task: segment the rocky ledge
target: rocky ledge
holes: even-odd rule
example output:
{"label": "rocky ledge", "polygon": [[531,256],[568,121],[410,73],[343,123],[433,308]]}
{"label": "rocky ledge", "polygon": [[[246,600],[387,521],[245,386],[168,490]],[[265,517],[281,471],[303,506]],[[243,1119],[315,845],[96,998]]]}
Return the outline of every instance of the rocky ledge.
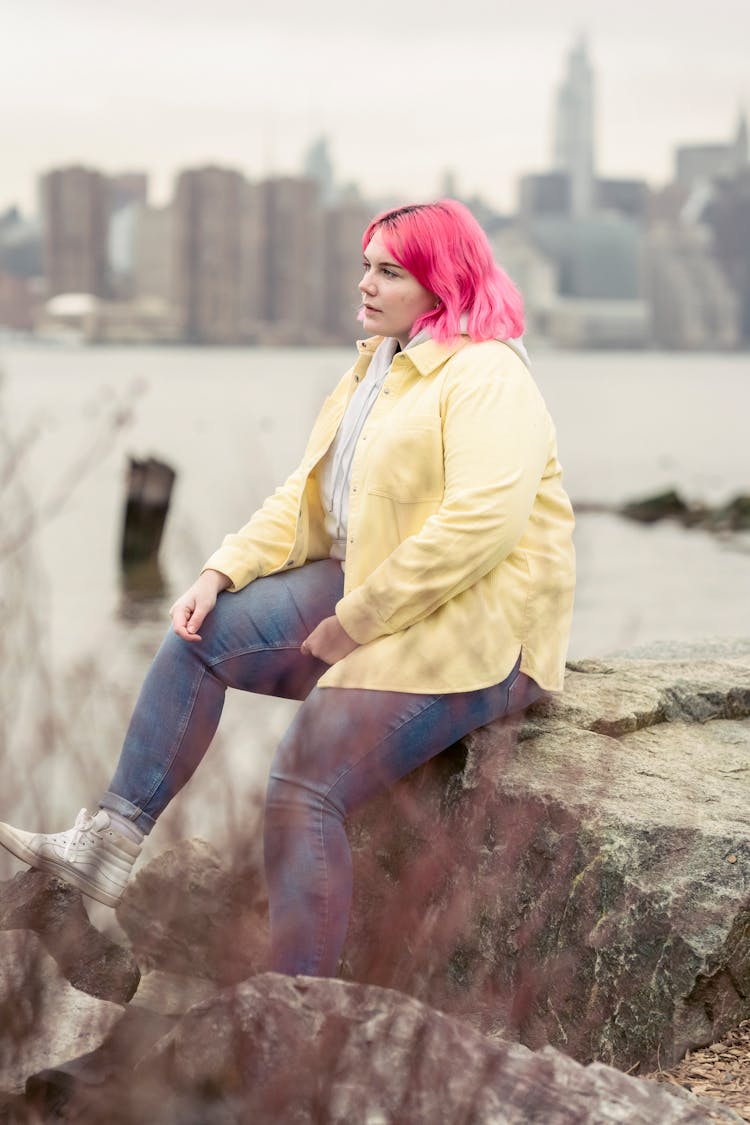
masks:
{"label": "rocky ledge", "polygon": [[750,1014],[750,645],[704,645],[702,655],[663,658],[660,651],[570,665],[564,694],[532,708],[521,727],[509,722],[482,728],[432,767],[408,779],[392,798],[370,806],[354,826],[358,896],[346,954],[346,971],[355,978],[393,986],[470,1020],[486,1032],[513,1036],[535,1049],[550,1043],[583,1062],[600,1059],[625,1069],[668,1067],[689,1048],[711,1042]]}
{"label": "rocky ledge", "polygon": [[155,1121],[442,1122],[646,1123],[737,1121],[731,1111],[683,1100],[621,1070],[644,1073],[673,1064],[690,1048],[712,1042],[750,1013],[750,645],[652,651],[570,665],[565,695],[536,705],[523,720],[485,727],[416,773],[351,823],[357,892],[340,981],[291,980],[262,972],[266,942],[262,882],[251,846],[231,871],[203,841],[189,841],[166,852],[138,873],[117,911],[131,948],[113,947],[88,926],[78,892],[38,872],[24,872],[0,887],[0,934],[3,940],[0,1120]]}

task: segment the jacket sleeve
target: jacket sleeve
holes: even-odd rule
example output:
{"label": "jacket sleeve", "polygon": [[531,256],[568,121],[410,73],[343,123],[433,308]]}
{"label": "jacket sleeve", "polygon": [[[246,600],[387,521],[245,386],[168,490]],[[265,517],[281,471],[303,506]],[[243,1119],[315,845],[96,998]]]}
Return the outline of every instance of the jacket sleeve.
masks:
{"label": "jacket sleeve", "polygon": [[307,474],[303,463],[263,504],[240,530],[225,537],[220,547],[207,560],[202,569],[215,569],[227,575],[231,579],[230,591],[237,591],[255,579],[281,569],[289,562],[293,565],[300,565],[306,560],[292,558],[297,538],[299,513]]}
{"label": "jacket sleeve", "polygon": [[346,632],[360,644],[408,628],[478,581],[512,552],[523,535],[549,455],[552,427],[542,398],[527,370],[492,370],[462,378],[459,374],[447,391],[443,408],[444,497],[438,510],[427,519],[418,533],[405,539],[363,582],[337,602],[336,613]]}
{"label": "jacket sleeve", "polygon": [[221,546],[204,564],[203,569],[215,569],[227,575],[231,581],[230,591],[237,591],[255,579],[288,567],[299,566],[307,562],[310,516],[306,506],[306,486],[311,469],[328,447],[340,421],[351,376],[350,370],[340,380],[334,391],[323,403],[311,431],[302,461],[297,469],[263,504],[240,530],[225,537]]}

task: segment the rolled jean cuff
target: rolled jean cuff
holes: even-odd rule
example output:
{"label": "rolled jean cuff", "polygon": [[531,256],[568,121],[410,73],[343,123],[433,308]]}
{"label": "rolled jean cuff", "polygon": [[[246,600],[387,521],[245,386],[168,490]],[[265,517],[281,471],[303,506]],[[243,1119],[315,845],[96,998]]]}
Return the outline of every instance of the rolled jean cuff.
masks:
{"label": "rolled jean cuff", "polygon": [[145,834],[148,835],[156,823],[155,819],[127,800],[112,792],[108,791],[103,794],[99,801],[99,808],[115,812],[130,821]]}

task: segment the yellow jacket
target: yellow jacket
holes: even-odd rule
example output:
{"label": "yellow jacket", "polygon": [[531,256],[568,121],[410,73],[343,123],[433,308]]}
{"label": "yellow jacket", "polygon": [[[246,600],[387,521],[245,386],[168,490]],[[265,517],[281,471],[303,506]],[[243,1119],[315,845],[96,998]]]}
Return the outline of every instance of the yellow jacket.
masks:
{"label": "yellow jacket", "polygon": [[[503,681],[522,652],[521,669],[546,690],[560,690],[571,621],[574,589],[573,513],[561,483],[554,428],[542,398],[526,366],[510,347],[498,341],[474,343],[464,337],[448,345],[429,340],[397,355],[358,441],[352,468],[344,593],[335,610],[341,625],[362,646],[327,670],[319,685],[430,693],[470,691]],[[329,556],[315,469],[334,437],[353,389],[366,371],[380,337],[358,343],[359,359],[324,403],[313,428],[300,466],[238,533],[229,535],[205,565],[227,574],[235,591],[258,577]]]}

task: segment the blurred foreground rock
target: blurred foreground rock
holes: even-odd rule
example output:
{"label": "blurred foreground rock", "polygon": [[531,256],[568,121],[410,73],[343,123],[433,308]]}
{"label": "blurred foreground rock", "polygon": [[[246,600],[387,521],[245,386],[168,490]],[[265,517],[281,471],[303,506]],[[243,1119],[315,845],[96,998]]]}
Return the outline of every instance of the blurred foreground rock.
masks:
{"label": "blurred foreground rock", "polygon": [[[431,1122],[656,1123],[735,1121],[600,1065],[583,1068],[573,1062],[608,1061],[623,1069],[670,1067],[688,1048],[710,1043],[750,1013],[750,644],[680,658],[649,655],[572,664],[564,696],[533,707],[521,725],[505,722],[477,732],[396,787],[352,822],[356,896],[342,970],[361,984],[253,975],[265,964],[266,902],[254,840],[247,840],[231,867],[204,841],[192,840],[168,851],[138,872],[116,912],[133,950],[118,949],[90,928],[78,892],[41,873],[27,872],[0,886],[0,928],[14,944],[4,956],[16,974],[4,995],[0,1094],[15,1095],[27,1075],[27,1108],[40,1120],[189,1123],[361,1121],[371,1125]],[[105,1003],[102,1019],[53,998],[70,990],[80,1004],[102,1004],[67,984],[60,974],[97,996],[130,997],[141,967],[144,976],[126,1011]],[[27,946],[47,965],[38,988],[22,972]]]}
{"label": "blurred foreground rock", "polygon": [[0,884],[0,931],[30,930],[38,935],[47,951],[55,960],[61,972],[74,987],[102,999],[124,1004],[133,996],[139,984],[140,972],[135,958],[131,952],[101,934],[90,922],[80,894],[76,889],[54,876],[33,870],[26,870],[11,880]]}
{"label": "blurred foreground rock", "polygon": [[[565,695],[532,708],[521,726],[503,722],[475,733],[362,812],[349,827],[355,862],[355,900],[342,969],[345,977],[398,989],[467,1020],[484,1032],[511,1037],[535,1049],[550,1043],[580,1061],[601,1060],[626,1069],[669,1067],[691,1047],[707,1045],[750,1013],[750,645],[711,649],[706,658],[587,661],[570,666]],[[240,872],[227,871],[209,846],[197,840],[168,851],[138,874],[117,912],[142,966],[229,984],[263,968],[266,937],[263,884],[251,858]]]}
{"label": "blurred foreground rock", "polygon": [[[462,1120],[482,1125],[707,1125],[710,1121],[733,1120],[731,1116],[710,1118],[705,1107],[598,1064],[585,1068],[550,1048],[536,1055],[520,1045],[494,1042],[462,1023],[394,991],[342,982],[264,974],[224,991],[196,1006],[137,1064],[132,1079],[103,1091],[90,1084],[73,1090],[65,1106],[65,1120],[89,1122],[220,1125],[243,1122],[348,1125],[359,1123],[390,1125],[451,1125]],[[37,1099],[43,1086],[35,1084]]]}
{"label": "blurred foreground rock", "polygon": [[241,856],[229,866],[223,865],[217,851],[204,840],[194,839],[167,850],[138,872],[128,887],[116,911],[118,921],[128,936],[141,967],[212,980],[221,985],[237,982],[262,969],[267,945],[267,905],[259,863],[252,849],[247,857]]}
{"label": "blurred foreground rock", "polygon": [[59,1064],[79,1054],[93,1050],[101,1044],[112,1027],[122,1018],[123,1006],[97,998],[69,984],[37,935],[22,929],[0,933],[0,1094],[17,1094],[23,1092],[27,1079],[42,1067]]}
{"label": "blurred foreground rock", "polygon": [[363,812],[353,827],[356,899],[345,958],[347,975],[397,988],[464,1017],[486,1032],[501,1032],[536,1048],[550,1043],[583,1062],[598,1058],[622,1068],[670,1066],[691,1047],[710,1043],[750,1013],[750,650],[739,647],[705,660],[616,660],[583,662],[570,667],[563,696],[534,707],[519,730],[508,723],[485,728]]}

